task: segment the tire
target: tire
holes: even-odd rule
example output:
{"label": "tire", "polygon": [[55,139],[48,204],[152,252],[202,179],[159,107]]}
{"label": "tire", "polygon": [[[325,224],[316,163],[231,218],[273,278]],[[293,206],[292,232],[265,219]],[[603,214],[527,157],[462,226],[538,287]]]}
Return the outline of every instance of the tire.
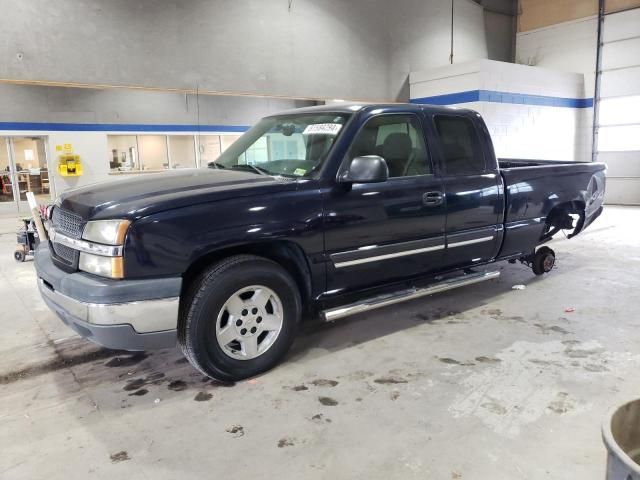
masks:
{"label": "tire", "polygon": [[24,262],[26,257],[24,251],[20,250],[15,250],[14,253],[14,259],[18,262]]}
{"label": "tire", "polygon": [[218,262],[209,267],[192,282],[182,300],[178,332],[178,342],[185,356],[193,366],[207,376],[221,381],[230,382],[251,377],[271,369],[280,362],[290,347],[296,335],[302,309],[300,293],[295,282],[286,270],[273,261],[253,255],[237,255]]}
{"label": "tire", "polygon": [[549,272],[553,269],[555,262],[555,253],[551,248],[547,247],[541,247],[535,254],[532,263],[532,269],[534,274],[538,276]]}

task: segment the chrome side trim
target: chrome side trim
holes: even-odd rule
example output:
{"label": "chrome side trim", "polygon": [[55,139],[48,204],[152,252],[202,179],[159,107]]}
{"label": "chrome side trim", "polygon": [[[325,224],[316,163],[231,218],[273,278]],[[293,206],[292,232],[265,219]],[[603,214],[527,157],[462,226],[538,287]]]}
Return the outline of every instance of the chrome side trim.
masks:
{"label": "chrome side trim", "polygon": [[504,226],[508,230],[513,230],[524,227],[529,227],[535,224],[543,223],[546,219],[546,217],[537,217],[535,218],[521,220],[508,223]]}
{"label": "chrome side trim", "polygon": [[113,304],[101,304],[81,302],[58,292],[49,287],[40,277],[38,285],[41,295],[76,319],[95,325],[117,325],[126,324],[131,325],[137,333],[147,333],[173,329],[177,329],[179,297],[174,297]]}
{"label": "chrome side trim", "polygon": [[492,271],[490,272],[480,272],[462,275],[458,277],[442,281],[426,287],[420,288],[415,287],[388,294],[376,296],[363,301],[323,311],[322,314],[324,321],[329,322],[337,320],[341,318],[379,308],[414,299],[453,289],[460,287],[485,281],[496,278],[500,275],[500,271]]}
{"label": "chrome side trim", "polygon": [[428,252],[440,250],[446,247],[443,245],[438,245],[436,246],[428,247],[381,255],[347,261],[334,263],[335,268],[342,268],[355,265],[394,258]]}
{"label": "chrome side trim", "polygon": [[114,246],[95,243],[80,239],[75,239],[67,236],[55,231],[56,230],[50,227],[49,232],[50,241],[58,243],[82,252],[109,257],[118,257],[123,255],[123,246]]}
{"label": "chrome side trim", "polygon": [[467,245],[484,242],[492,240],[496,237],[493,236],[486,236],[488,237],[483,237],[464,241],[448,243],[447,246],[450,247],[457,247]]}

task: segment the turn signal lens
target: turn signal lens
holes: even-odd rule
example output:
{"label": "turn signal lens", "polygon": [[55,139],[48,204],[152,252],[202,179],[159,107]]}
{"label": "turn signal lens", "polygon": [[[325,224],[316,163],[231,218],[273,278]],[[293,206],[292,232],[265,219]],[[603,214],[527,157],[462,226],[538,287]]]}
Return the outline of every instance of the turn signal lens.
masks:
{"label": "turn signal lens", "polygon": [[91,273],[99,276],[117,279],[120,279],[124,277],[123,257],[108,257],[89,254],[84,252],[80,252],[79,263],[79,269],[88,273]]}

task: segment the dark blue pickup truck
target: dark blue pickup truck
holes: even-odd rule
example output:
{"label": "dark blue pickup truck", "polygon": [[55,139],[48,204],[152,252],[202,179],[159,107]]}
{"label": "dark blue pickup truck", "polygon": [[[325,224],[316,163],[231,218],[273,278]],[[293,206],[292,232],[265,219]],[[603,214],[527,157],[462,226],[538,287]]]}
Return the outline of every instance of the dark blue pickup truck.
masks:
{"label": "dark blue pickup truck", "polygon": [[500,272],[478,268],[499,261],[522,261],[539,275],[553,268],[554,251],[542,245],[562,230],[576,236],[601,214],[605,187],[605,164],[497,159],[482,116],[471,110],[414,105],[336,105],[301,109],[264,118],[206,168],[150,174],[70,191],[58,198],[50,211],[47,242],[41,242],[35,256],[39,287],[45,302],[63,321],[81,335],[110,348],[136,350],[171,347],[178,343],[191,363],[204,374],[224,381],[245,378],[274,367],[288,351],[302,317],[329,320],[493,278]]}

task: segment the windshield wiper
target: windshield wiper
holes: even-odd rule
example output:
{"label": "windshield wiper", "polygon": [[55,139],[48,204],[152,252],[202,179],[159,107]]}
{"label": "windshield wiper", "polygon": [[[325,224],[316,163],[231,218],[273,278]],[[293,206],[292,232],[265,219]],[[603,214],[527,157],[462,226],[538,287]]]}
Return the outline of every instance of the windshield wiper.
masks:
{"label": "windshield wiper", "polygon": [[230,169],[251,170],[261,175],[266,175],[270,176],[273,174],[267,170],[263,168],[254,165],[248,164],[236,164],[229,167]]}

